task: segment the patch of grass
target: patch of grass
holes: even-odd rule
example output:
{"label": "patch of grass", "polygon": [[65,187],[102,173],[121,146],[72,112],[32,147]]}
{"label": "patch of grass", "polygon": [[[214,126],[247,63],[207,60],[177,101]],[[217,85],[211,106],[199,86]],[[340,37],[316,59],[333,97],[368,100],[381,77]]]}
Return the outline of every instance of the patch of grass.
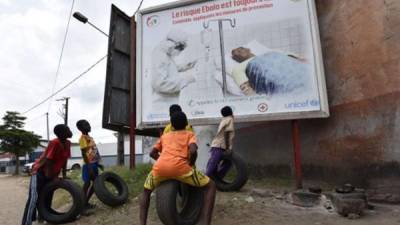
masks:
{"label": "patch of grass", "polygon": [[[143,188],[144,182],[148,174],[151,170],[152,166],[151,164],[140,164],[136,166],[135,170],[130,170],[129,167],[123,166],[116,166],[105,168],[105,171],[108,171],[113,172],[117,174],[127,183],[129,190],[130,196],[131,198],[135,197],[140,194],[143,190]],[[72,180],[82,186],[83,186],[83,182],[81,178],[81,170],[76,170],[78,171],[71,171],[68,175]],[[101,170],[100,173],[101,175]]]}
{"label": "patch of grass", "polygon": [[[61,213],[64,213],[70,209],[72,205],[73,200],[72,197],[66,190],[62,189],[57,189],[54,193],[51,205],[53,209]],[[70,207],[67,207],[68,206]]]}

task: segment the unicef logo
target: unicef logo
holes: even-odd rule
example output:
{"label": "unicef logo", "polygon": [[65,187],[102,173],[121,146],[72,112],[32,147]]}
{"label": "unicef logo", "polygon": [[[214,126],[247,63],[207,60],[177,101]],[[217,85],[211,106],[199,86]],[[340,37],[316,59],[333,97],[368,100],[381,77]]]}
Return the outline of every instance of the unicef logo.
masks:
{"label": "unicef logo", "polygon": [[148,27],[153,27],[157,26],[160,22],[159,17],[156,15],[148,17],[146,23]]}

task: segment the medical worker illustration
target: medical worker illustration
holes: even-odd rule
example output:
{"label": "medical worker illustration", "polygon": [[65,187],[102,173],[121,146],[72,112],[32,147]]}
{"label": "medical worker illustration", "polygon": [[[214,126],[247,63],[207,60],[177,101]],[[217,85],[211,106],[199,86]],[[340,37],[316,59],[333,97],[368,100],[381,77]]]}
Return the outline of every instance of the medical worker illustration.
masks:
{"label": "medical worker illustration", "polygon": [[195,67],[196,61],[188,62],[187,61],[180,64],[176,63],[176,57],[180,55],[187,47],[188,43],[188,35],[184,31],[178,30],[171,30],[167,35],[165,39],[160,42],[154,49],[152,53],[152,67],[151,82],[155,97],[154,101],[157,102],[167,104],[178,103],[180,91],[191,83],[195,82],[195,77],[189,70]]}

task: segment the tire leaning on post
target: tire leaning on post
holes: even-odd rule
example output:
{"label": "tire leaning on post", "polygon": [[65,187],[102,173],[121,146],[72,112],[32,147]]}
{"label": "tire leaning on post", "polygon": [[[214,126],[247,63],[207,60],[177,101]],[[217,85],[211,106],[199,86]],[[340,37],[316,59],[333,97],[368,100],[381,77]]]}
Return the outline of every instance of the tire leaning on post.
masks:
{"label": "tire leaning on post", "polygon": [[[114,207],[122,205],[127,202],[129,196],[129,192],[128,187],[126,183],[121,177],[114,173],[110,172],[104,172],[98,176],[94,182],[94,190],[96,195],[99,199],[100,201],[109,206]],[[110,192],[106,186],[106,182],[111,183],[117,190],[118,194],[116,196],[114,193]]]}
{"label": "tire leaning on post", "polygon": [[231,169],[235,166],[237,172],[236,176],[232,182],[227,182],[216,174],[214,174],[210,177],[215,181],[217,189],[220,191],[226,192],[231,191],[238,191],[247,183],[248,179],[248,173],[247,166],[243,159],[241,157],[234,153],[230,154],[232,155],[223,155],[221,161],[227,160],[231,161],[232,164]]}
{"label": "tire leaning on post", "polygon": [[[204,191],[200,188],[190,186],[174,180],[169,180],[161,183],[156,189],[156,207],[158,215],[161,221],[165,225],[192,225],[196,224],[200,217],[201,212],[203,205],[203,201]],[[181,208],[182,209],[178,210],[177,205],[177,199],[180,194],[182,199],[183,199]]]}
{"label": "tire leaning on post", "polygon": [[[82,211],[84,207],[85,199],[85,195],[81,187],[77,184],[69,180],[57,180],[49,183],[44,186],[41,192],[40,196],[41,196],[38,200],[38,210],[40,214],[44,220],[53,224],[60,224],[70,222],[76,219],[77,217]],[[52,196],[57,189],[63,189],[67,191],[71,195],[73,202],[72,206],[66,213],[60,213],[53,210],[50,205],[46,205],[47,199]]]}

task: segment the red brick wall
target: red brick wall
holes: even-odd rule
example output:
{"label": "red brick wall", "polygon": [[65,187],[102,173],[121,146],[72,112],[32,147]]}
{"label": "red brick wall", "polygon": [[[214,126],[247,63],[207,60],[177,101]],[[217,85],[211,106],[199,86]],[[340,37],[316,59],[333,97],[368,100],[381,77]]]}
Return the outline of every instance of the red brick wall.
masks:
{"label": "red brick wall", "polygon": [[[316,0],[320,32],[331,115],[329,119],[322,119],[302,120],[300,124],[301,134],[303,167],[305,171],[305,176],[317,176],[329,179],[334,178],[340,180],[356,179],[360,181],[366,180],[373,176],[391,175],[400,171],[400,40],[400,0]],[[244,129],[238,132],[236,141],[239,151],[256,171],[271,172],[287,172],[291,170],[286,168],[292,164],[292,151],[290,127],[290,123],[283,121],[255,125],[252,130]]]}
{"label": "red brick wall", "polygon": [[323,50],[329,97],[331,106],[372,98],[389,93],[400,91],[400,53],[400,1],[396,0],[337,0],[333,1],[329,0],[316,0],[320,28],[321,42]]}

